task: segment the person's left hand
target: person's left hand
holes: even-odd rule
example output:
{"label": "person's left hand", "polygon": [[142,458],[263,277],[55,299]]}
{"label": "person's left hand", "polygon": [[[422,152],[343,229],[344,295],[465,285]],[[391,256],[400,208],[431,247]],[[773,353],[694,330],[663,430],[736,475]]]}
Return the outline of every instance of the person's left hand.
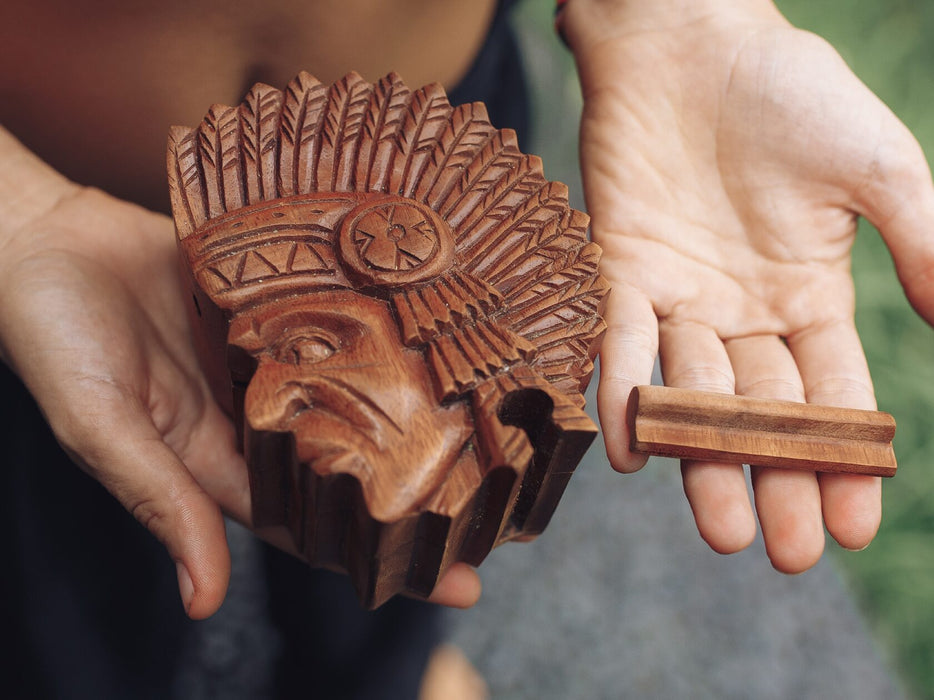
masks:
{"label": "person's left hand", "polygon": [[[606,315],[608,329],[601,354],[599,410],[610,462],[621,472],[641,468],[645,458],[629,453],[624,411],[631,387],[648,382],[658,352],[666,385],[862,409],[876,408],[872,384],[854,322],[854,290],[849,268],[858,215],[865,215],[879,228],[892,254],[908,297],[928,322],[934,321],[934,192],[925,158],[909,131],[849,70],[837,53],[817,36],[792,28],[768,1],[656,0],[641,2],[574,0],[567,5],[566,29],[577,60],[585,101],[581,133],[582,171],[594,238],[604,249],[602,270],[613,286]],[[756,509],[769,558],[780,571],[799,572],[816,563],[824,547],[824,526],[844,548],[859,549],[870,543],[881,521],[880,479],[752,467]],[[743,549],[755,537],[755,521],[741,465],[684,461],[683,484],[702,537],[719,553]]]}

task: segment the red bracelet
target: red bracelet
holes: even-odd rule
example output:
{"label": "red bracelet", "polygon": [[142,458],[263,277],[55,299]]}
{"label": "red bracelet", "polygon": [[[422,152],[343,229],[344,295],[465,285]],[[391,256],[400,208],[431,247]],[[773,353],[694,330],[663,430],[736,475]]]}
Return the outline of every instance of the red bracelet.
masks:
{"label": "red bracelet", "polygon": [[554,13],[554,25],[555,31],[565,46],[569,46],[564,30],[563,23],[564,15],[563,11],[567,3],[567,0],[556,0],[556,3]]}

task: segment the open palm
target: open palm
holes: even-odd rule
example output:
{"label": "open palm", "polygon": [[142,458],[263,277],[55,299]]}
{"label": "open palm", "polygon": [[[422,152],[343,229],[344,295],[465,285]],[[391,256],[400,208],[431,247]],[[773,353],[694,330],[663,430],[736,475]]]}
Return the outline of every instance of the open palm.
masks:
{"label": "open palm", "polygon": [[[648,382],[657,351],[666,385],[857,408],[875,408],[872,385],[855,326],[850,253],[859,214],[868,217],[884,235],[910,299],[929,321],[933,319],[934,195],[926,162],[912,135],[850,71],[832,48],[818,37],[793,29],[777,13],[744,20],[706,17],[658,31],[631,28],[576,52],[585,98],[581,138],[583,176],[595,239],[604,249],[603,271],[614,288],[607,314],[609,329],[601,359],[600,412],[611,463],[622,472],[638,469],[644,460],[629,453],[623,408],[632,385]],[[823,547],[823,524],[844,547],[861,548],[870,542],[881,518],[880,485],[877,478],[753,468],[755,503],[769,555],[777,569],[790,572],[805,570],[819,558]],[[756,526],[740,466],[686,462],[683,466],[685,489],[702,535],[717,552],[736,551],[751,542]]]}

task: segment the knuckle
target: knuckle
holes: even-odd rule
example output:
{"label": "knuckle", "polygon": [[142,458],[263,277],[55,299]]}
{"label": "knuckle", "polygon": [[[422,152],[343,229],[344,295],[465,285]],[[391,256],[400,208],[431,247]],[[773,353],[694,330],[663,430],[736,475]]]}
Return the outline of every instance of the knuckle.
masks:
{"label": "knuckle", "polygon": [[917,308],[924,309],[934,295],[934,249],[926,248],[917,252],[908,264],[903,263],[899,267],[899,275],[911,303]]}
{"label": "knuckle", "polygon": [[43,410],[57,440],[66,447],[83,454],[100,451],[103,441],[102,437],[118,434],[130,406],[139,403],[138,397],[131,387],[112,378],[95,374],[77,374],[62,385],[59,399],[50,410]]}
{"label": "knuckle", "polygon": [[817,381],[809,386],[806,391],[808,402],[832,406],[871,409],[875,409],[875,401],[872,386],[861,380],[850,377],[827,377]]}
{"label": "knuckle", "polygon": [[143,498],[130,504],[129,511],[133,517],[162,542],[165,543],[166,527],[168,519],[165,512],[156,499],[150,498]]}
{"label": "knuckle", "polygon": [[915,201],[930,185],[930,170],[921,146],[908,129],[900,122],[895,122],[894,127],[887,130],[884,137],[880,139],[866,159],[864,167],[859,171],[859,181],[854,189],[856,201],[870,202],[878,212],[878,217],[885,222],[905,210],[905,201]]}
{"label": "knuckle", "polygon": [[657,336],[630,325],[609,325],[603,342],[611,344],[615,347],[624,351],[627,355],[631,353],[637,353],[641,355],[653,357],[657,354],[658,347]]}
{"label": "knuckle", "polygon": [[788,379],[775,377],[767,377],[748,382],[737,382],[736,393],[745,396],[800,402],[804,402],[804,393],[800,383]]}
{"label": "knuckle", "polygon": [[193,499],[194,494],[189,489],[170,487],[166,493],[150,494],[137,497],[127,503],[127,509],[135,519],[139,522],[163,544],[171,549],[172,542],[195,522]]}
{"label": "knuckle", "polygon": [[72,461],[96,479],[100,480],[101,464],[105,461],[104,450],[100,442],[101,431],[97,422],[87,415],[82,416],[68,415],[55,419],[49,420],[49,425],[56,440]]}
{"label": "knuckle", "polygon": [[734,393],[735,381],[732,374],[718,367],[711,365],[697,365],[682,370],[671,376],[665,377],[665,383],[670,386],[719,393]]}

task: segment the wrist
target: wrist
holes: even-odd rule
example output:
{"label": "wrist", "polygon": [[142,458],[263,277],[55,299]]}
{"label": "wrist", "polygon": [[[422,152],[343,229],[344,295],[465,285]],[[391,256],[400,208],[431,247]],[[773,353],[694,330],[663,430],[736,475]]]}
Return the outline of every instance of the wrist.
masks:
{"label": "wrist", "polygon": [[53,209],[62,199],[74,193],[80,188],[37,157],[0,125],[0,245],[7,243],[15,234]]}
{"label": "wrist", "polygon": [[31,152],[0,125],[0,274],[27,254],[38,236],[19,234],[53,210],[63,200],[82,189],[49,166]]}
{"label": "wrist", "polygon": [[626,35],[647,32],[664,32],[703,22],[728,24],[742,22],[785,21],[771,0],[567,0],[560,9],[560,25],[562,37],[575,54],[598,43]]}

